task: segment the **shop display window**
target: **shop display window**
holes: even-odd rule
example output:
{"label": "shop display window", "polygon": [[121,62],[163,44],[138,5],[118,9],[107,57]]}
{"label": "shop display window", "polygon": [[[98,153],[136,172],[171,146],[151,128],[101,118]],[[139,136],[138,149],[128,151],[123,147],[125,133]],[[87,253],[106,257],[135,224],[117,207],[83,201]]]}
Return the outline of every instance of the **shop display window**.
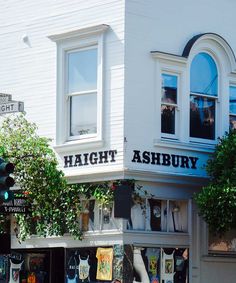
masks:
{"label": "shop display window", "polygon": [[128,230],[133,230],[156,231],[165,232],[188,233],[188,202],[184,200],[167,200],[151,198],[149,199],[144,199],[140,202],[134,203],[131,209],[131,216],[128,222],[127,226]]}
{"label": "shop display window", "polygon": [[223,236],[222,237],[214,235],[213,233],[209,233],[209,242],[208,240],[209,246],[209,253],[212,254],[230,254],[235,255],[236,253],[236,229],[233,229],[229,231]]}
{"label": "shop display window", "polygon": [[116,253],[115,245],[112,247],[93,247],[73,249],[68,249],[66,252],[66,276],[65,281],[66,283],[79,282],[111,282],[116,274],[117,275],[116,269],[120,264],[118,259],[120,255]]}
{"label": "shop display window", "polygon": [[8,272],[9,266],[8,256],[6,255],[0,255],[0,283],[4,283],[9,281],[9,276]]}
{"label": "shop display window", "polygon": [[47,254],[45,253],[25,253],[24,256],[20,273],[20,283],[48,283],[49,281],[49,268],[48,270],[49,263],[49,259]]}
{"label": "shop display window", "polygon": [[86,232],[87,231],[96,231],[105,230],[118,229],[119,225],[120,225],[119,220],[115,219],[114,216],[113,207],[113,203],[104,204],[100,204],[100,203],[94,200],[82,200],[82,212],[78,216],[80,220],[81,225],[81,229]]}
{"label": "shop display window", "polygon": [[188,256],[188,249],[182,248],[176,248],[148,247],[134,247],[134,283],[141,282],[169,283],[188,283],[188,263],[189,265]]}

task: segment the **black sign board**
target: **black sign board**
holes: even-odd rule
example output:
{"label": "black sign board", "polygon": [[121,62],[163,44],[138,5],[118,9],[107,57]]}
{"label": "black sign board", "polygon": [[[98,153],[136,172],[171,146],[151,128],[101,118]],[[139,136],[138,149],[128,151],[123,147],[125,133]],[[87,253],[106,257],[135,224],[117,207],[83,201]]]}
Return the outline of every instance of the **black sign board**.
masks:
{"label": "black sign board", "polygon": [[26,197],[24,195],[17,192],[15,195],[14,199],[8,202],[4,202],[0,204],[0,213],[7,213],[5,214],[12,213],[29,213],[29,206],[26,201]]}
{"label": "black sign board", "polygon": [[131,214],[132,194],[133,187],[131,185],[125,184],[123,184],[116,187],[114,193],[114,217],[118,218],[122,218],[129,219]]}

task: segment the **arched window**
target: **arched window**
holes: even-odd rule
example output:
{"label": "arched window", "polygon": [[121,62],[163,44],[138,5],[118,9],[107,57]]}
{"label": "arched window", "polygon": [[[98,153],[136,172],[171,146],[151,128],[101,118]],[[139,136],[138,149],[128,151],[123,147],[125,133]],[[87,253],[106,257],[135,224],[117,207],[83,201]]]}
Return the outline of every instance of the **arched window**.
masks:
{"label": "arched window", "polygon": [[210,55],[206,53],[202,52],[195,56],[191,64],[190,77],[190,137],[194,138],[198,138],[211,140],[215,140],[215,127],[216,105],[216,101],[218,94],[218,74],[216,65],[214,61]]}

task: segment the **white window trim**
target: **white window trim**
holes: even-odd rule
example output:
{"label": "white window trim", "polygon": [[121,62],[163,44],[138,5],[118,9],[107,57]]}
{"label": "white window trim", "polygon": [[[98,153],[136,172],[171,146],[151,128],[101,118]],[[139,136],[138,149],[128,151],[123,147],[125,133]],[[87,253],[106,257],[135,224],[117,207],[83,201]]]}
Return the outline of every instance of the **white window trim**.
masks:
{"label": "white window trim", "polygon": [[[96,145],[102,145],[103,141],[103,65],[104,55],[103,51],[104,47],[104,33],[110,27],[103,24],[84,28],[59,34],[49,36],[49,38],[57,43],[57,99],[56,122],[56,144],[54,147],[59,153],[69,149],[74,150],[82,148],[94,147]],[[66,93],[65,73],[66,67],[66,56],[67,52],[74,50],[91,47],[92,46],[96,46],[98,53],[97,87],[97,129],[97,134],[85,135],[79,139],[69,137],[69,120],[68,101],[69,97]]]}
{"label": "white window trim", "polygon": [[[187,59],[182,57],[166,53],[159,52],[155,52],[151,54],[153,58],[156,59],[156,71],[155,78],[156,76],[155,85],[156,103],[156,113],[158,113],[155,120],[156,130],[156,138],[153,140],[170,140],[177,141],[181,140],[182,130],[181,132],[180,126],[182,119],[182,115],[183,111],[181,111],[182,107],[182,100],[180,96],[184,90],[182,86],[184,85],[183,79],[185,76],[185,74]],[[162,81],[161,78],[162,74],[166,74],[170,75],[177,76],[177,101],[175,123],[175,134],[167,134],[161,132],[161,105],[167,103],[162,103],[161,98]],[[157,94],[160,93],[160,95]]]}
{"label": "white window trim", "polygon": [[[180,74],[178,94],[179,114],[179,125],[185,125],[179,128],[179,130],[177,138],[164,137],[161,131],[160,119],[158,122],[159,114],[155,122],[157,131],[156,136],[154,139],[154,146],[159,146],[168,143],[168,147],[176,147],[176,145],[180,148],[191,148],[191,150],[201,151],[201,148],[207,148],[205,152],[211,152],[218,140],[218,137],[224,135],[229,128],[229,88],[230,84],[235,85],[236,79],[236,63],[234,55],[230,47],[224,39],[215,34],[208,33],[200,36],[191,47],[189,54],[185,54],[186,57],[158,51],[152,51],[151,54],[155,61],[155,87],[154,85],[156,100],[156,113],[160,113],[161,100],[160,95],[156,95],[161,92],[161,74],[167,70],[171,72]],[[215,99],[216,103],[215,114],[215,139],[211,140],[199,138],[190,137],[189,127],[190,117],[189,105],[190,97],[190,71],[191,63],[194,57],[201,52],[207,53],[212,57],[216,64],[218,73],[218,96],[206,96]],[[188,108],[188,112],[184,110]],[[186,125],[186,120],[189,123]]]}
{"label": "white window trim", "polygon": [[[180,88],[181,74],[178,72],[162,69],[161,71],[161,75],[164,74],[174,76],[178,77],[177,78],[177,98],[176,96],[177,101],[174,105],[174,103],[166,103],[161,101],[161,106],[164,105],[171,106],[175,107],[175,132],[174,134],[162,133],[161,131],[161,138],[166,139],[164,138],[178,140],[179,138],[179,134],[180,116],[179,118],[180,110],[180,98],[179,96],[180,92]],[[160,122],[161,120],[161,110],[160,112]],[[160,95],[162,96],[162,94]],[[162,99],[162,97],[160,98]]]}
{"label": "white window trim", "polygon": [[[190,82],[189,85],[189,100],[191,95],[199,96],[200,97],[204,97],[215,100],[215,126],[214,124],[215,132],[215,138],[213,139],[206,139],[194,137],[190,137],[190,132],[189,135],[189,141],[193,143],[210,144],[215,145],[220,134],[220,131],[218,126],[220,121],[221,121],[220,112],[220,108],[223,108],[218,104],[221,102],[222,94],[221,92],[222,86],[221,86],[223,74],[222,73],[223,71],[219,63],[219,59],[216,57],[217,51],[218,50],[214,50],[214,51],[209,48],[204,48],[202,47],[194,51],[190,59],[188,71],[189,79],[189,83],[190,81],[190,75],[192,61],[195,57],[197,55],[200,53],[205,53],[209,55],[214,61],[216,65],[217,73],[218,77],[217,78],[218,85],[217,92],[217,96],[201,94],[202,93],[197,93],[191,92],[190,86]],[[190,113],[189,115],[189,127],[190,125]]]}

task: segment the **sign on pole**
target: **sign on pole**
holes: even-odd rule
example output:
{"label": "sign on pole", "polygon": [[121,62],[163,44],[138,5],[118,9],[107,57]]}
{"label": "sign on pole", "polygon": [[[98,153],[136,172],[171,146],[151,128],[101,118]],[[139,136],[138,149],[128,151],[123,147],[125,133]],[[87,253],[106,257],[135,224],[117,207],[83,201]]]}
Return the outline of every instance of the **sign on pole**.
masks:
{"label": "sign on pole", "polygon": [[26,200],[26,197],[18,191],[14,191],[15,195],[14,199],[10,201],[6,202],[2,202],[0,205],[0,213],[4,213],[8,214],[15,213],[21,213],[25,214],[29,213],[30,206],[29,205]]}
{"label": "sign on pole", "polygon": [[2,114],[6,114],[19,112],[23,112],[24,110],[24,102],[16,101],[12,100],[12,96],[13,95],[9,94],[0,93],[0,115]]}

